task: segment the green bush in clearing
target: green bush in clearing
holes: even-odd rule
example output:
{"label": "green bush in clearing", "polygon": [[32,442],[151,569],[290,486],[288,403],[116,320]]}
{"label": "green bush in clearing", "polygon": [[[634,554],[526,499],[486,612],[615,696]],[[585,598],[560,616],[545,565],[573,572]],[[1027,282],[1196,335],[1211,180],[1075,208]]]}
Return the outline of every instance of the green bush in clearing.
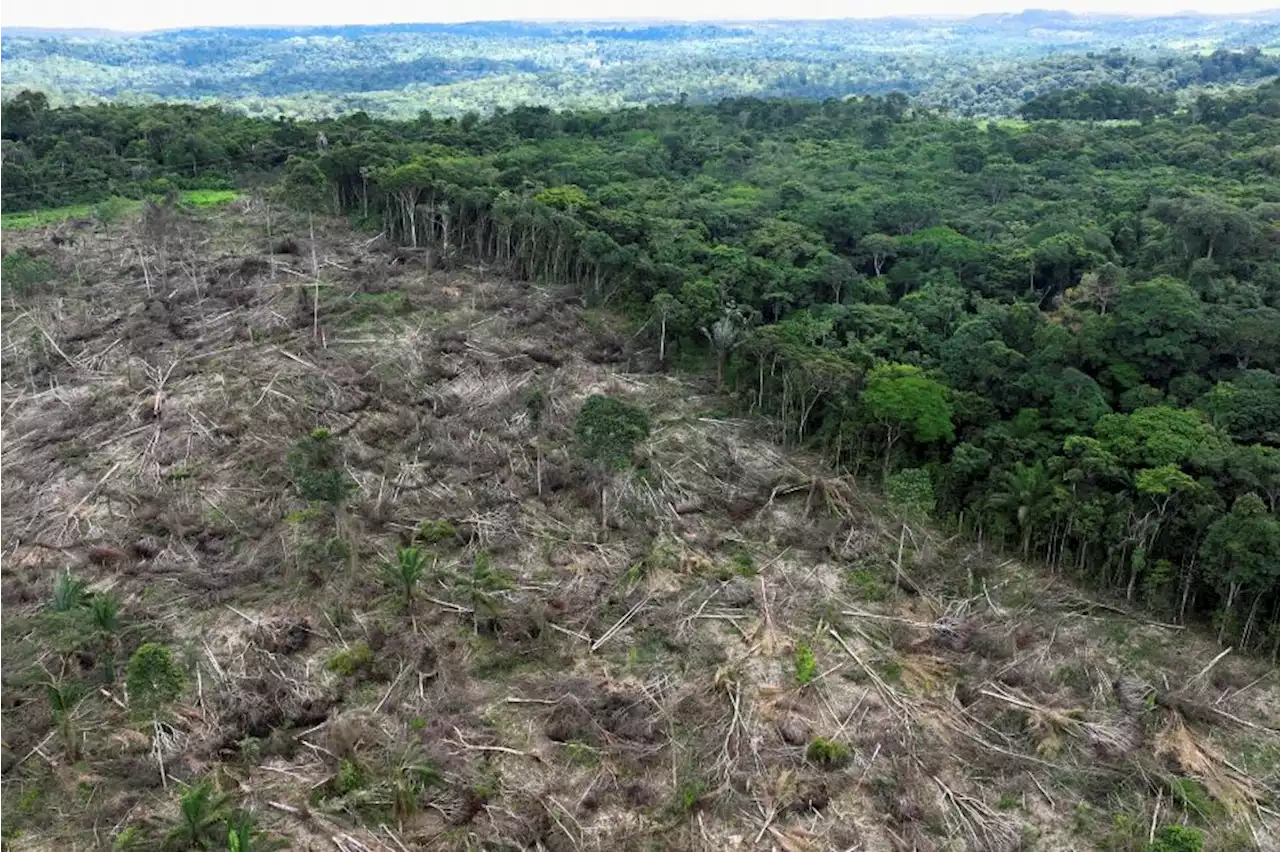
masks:
{"label": "green bush in clearing", "polygon": [[337,652],[330,657],[326,663],[326,669],[345,677],[349,677],[370,666],[373,661],[373,652],[364,642],[357,642],[348,649]]}
{"label": "green bush in clearing", "polygon": [[1201,852],[1204,846],[1204,836],[1199,830],[1185,826],[1172,825],[1162,827],[1156,834],[1154,839],[1146,848],[1145,852]]}
{"label": "green bush in clearing", "polygon": [[816,660],[812,648],[806,643],[798,643],[795,652],[795,674],[797,683],[802,686],[806,685],[814,681],[818,673]]}
{"label": "green bush in clearing", "polygon": [[834,769],[842,766],[848,761],[850,754],[848,749],[845,745],[818,736],[809,745],[806,750],[806,759],[818,766],[829,769]]}

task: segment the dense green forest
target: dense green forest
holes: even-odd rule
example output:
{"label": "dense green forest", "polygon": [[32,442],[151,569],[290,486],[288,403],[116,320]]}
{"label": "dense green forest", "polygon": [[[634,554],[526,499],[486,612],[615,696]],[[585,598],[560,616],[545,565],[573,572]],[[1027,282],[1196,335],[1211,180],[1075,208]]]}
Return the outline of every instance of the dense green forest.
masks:
{"label": "dense green forest", "polygon": [[[684,96],[696,104],[741,96],[819,99],[902,91],[927,107],[968,116],[1013,116],[1029,100],[1055,91],[1105,85],[1135,87],[1192,100],[1204,88],[1254,84],[1280,72],[1280,18],[1275,14],[1229,17],[1183,15],[1160,18],[1078,17],[1063,12],[1035,12],[975,17],[713,24],[494,23],[263,29],[195,29],[134,35],[6,29],[0,44],[5,94],[39,88],[56,104],[115,99],[234,103],[251,115],[315,118],[359,110],[378,116],[413,118],[422,110],[453,116],[527,104],[575,108],[604,108],[672,102]],[[1137,118],[1141,110],[1121,110],[1106,117]]]}
{"label": "dense green forest", "polygon": [[[704,365],[745,410],[769,414],[779,425],[779,441],[821,449],[844,468],[883,480],[898,503],[1174,618],[1211,617],[1224,640],[1270,651],[1280,640],[1280,82],[1200,102],[1178,116],[1122,124],[1046,121],[1012,124],[944,119],[898,95],[822,103],[733,99],[711,106],[674,105],[608,112],[523,108],[479,118],[384,122],[359,113],[317,123],[260,120],[187,106],[49,108],[43,95],[21,94],[4,109],[4,207],[6,211],[179,188],[256,187],[287,204],[348,215],[410,247],[431,248],[447,261],[480,260],[519,276],[577,288],[589,302],[634,312],[663,362],[691,369]],[[1115,94],[1073,93],[1081,104]]]}

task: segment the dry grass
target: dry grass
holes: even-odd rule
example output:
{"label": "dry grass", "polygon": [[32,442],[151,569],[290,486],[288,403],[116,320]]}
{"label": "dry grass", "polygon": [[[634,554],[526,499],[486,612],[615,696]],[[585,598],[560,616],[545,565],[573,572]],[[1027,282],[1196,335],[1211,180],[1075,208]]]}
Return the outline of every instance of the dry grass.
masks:
{"label": "dry grass", "polygon": [[[1129,808],[1136,824],[1200,819],[1212,834],[1243,830],[1257,848],[1275,848],[1277,779],[1236,753],[1268,754],[1280,721],[1280,685],[1248,661],[1230,661],[1246,676],[1225,692],[1214,685],[1216,648],[1196,636],[1081,607],[1078,593],[955,541],[897,524],[855,480],[831,475],[818,458],[780,452],[760,423],[704,416],[723,403],[677,378],[643,372],[649,356],[620,332],[591,330],[572,294],[503,280],[484,270],[428,271],[413,258],[326,222],[316,236],[319,302],[305,226],[275,212],[274,233],[296,238],[298,254],[267,255],[264,209],[244,201],[232,212],[83,235],[76,246],[51,251],[61,273],[48,293],[4,306],[4,830],[15,850],[103,846],[128,825],[163,837],[183,786],[209,776],[293,848],[764,849],[1065,849],[1103,844],[1107,825],[1080,825],[1079,807]],[[94,650],[66,651],[47,613],[53,575],[66,567],[122,599],[124,654],[146,639],[174,646],[190,673],[183,699],[160,728],[133,719],[120,683],[97,685]],[[613,483],[608,529],[600,529],[597,495],[571,459],[572,419],[588,394],[625,395],[656,415],[639,471]],[[355,492],[332,528],[307,518],[282,464],[291,443],[319,424],[338,435]],[[376,566],[429,520],[448,519],[457,533],[429,547],[432,568],[411,616],[377,579]],[[34,671],[88,685],[74,711],[82,758],[66,760]],[[1157,682],[1131,657],[1090,637],[1112,623],[1178,649]],[[1194,779],[1221,808],[1207,818],[1170,801],[1177,779]],[[506,581],[478,593],[468,579],[481,549]],[[796,681],[798,644],[813,648],[817,675]],[[526,402],[536,387],[549,403],[536,432]],[[36,229],[11,241],[46,247]],[[350,553],[330,549],[337,532]]]}

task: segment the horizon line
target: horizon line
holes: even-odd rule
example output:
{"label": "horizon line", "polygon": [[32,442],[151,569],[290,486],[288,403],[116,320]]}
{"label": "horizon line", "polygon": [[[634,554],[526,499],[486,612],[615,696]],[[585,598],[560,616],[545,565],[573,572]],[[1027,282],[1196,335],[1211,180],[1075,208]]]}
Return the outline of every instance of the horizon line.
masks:
{"label": "horizon line", "polygon": [[0,36],[11,29],[53,34],[82,32],[124,35],[128,36],[201,30],[291,30],[368,29],[403,26],[440,26],[461,27],[484,24],[609,24],[613,25],[642,24],[726,25],[735,24],[806,23],[856,21],[927,20],[963,21],[984,18],[1018,17],[1031,13],[1053,14],[1082,19],[1156,20],[1181,17],[1242,18],[1280,14],[1279,5],[1246,12],[1216,12],[1185,9],[1158,14],[1120,11],[1079,13],[1060,8],[1028,7],[1018,11],[963,13],[906,13],[894,15],[852,15],[833,17],[818,16],[734,18],[680,18],[657,16],[569,17],[523,18],[499,17],[464,20],[392,20],[373,23],[295,23],[197,24],[136,29],[120,29],[98,26],[51,26],[16,24],[0,24]]}

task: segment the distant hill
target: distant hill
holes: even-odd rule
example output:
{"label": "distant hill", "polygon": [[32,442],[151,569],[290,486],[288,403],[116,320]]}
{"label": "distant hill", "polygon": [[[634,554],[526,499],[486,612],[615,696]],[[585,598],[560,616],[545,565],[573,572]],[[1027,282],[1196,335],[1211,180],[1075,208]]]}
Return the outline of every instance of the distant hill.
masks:
{"label": "distant hill", "polygon": [[55,104],[102,100],[175,100],[233,105],[255,115],[315,117],[358,111],[409,118],[424,110],[448,116],[532,104],[554,107],[607,108],[677,101],[706,102],[741,96],[823,99],[903,91],[925,106],[970,116],[1014,116],[1026,102],[1050,92],[1107,85],[1137,87],[1188,98],[1205,86],[1251,85],[1280,72],[1267,48],[1280,48],[1280,12],[1233,16],[1185,14],[1160,17],[1084,16],[1053,10],[1029,10],[1018,14],[829,20],[690,23],[656,21],[530,21],[179,29],[136,33],[8,27],[0,35],[0,63],[5,97],[24,89],[44,90]]}

